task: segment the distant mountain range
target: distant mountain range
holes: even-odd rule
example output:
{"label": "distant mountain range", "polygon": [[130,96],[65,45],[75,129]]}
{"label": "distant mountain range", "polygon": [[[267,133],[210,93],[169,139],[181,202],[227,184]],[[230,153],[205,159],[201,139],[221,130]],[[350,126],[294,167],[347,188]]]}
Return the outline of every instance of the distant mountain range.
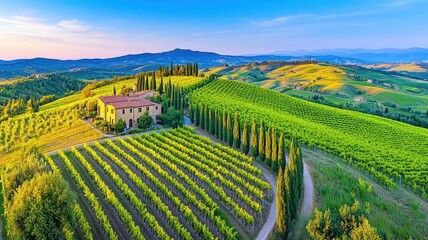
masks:
{"label": "distant mountain range", "polygon": [[283,51],[271,53],[275,55],[300,56],[305,56],[309,55],[321,57],[332,55],[337,56],[343,58],[348,58],[357,59],[361,61],[365,61],[367,63],[402,63],[423,62],[428,63],[428,49],[422,48],[396,49],[389,48],[381,49],[365,49],[360,48],[356,49],[324,49],[309,51],[305,50],[295,51]]}
{"label": "distant mountain range", "polygon": [[340,49],[308,51],[277,52],[272,54],[251,56],[240,56],[222,55],[211,52],[204,52],[180,49],[158,53],[149,53],[135,54],[111,58],[101,59],[92,59],[64,60],[41,58],[9,60],[11,61],[0,60],[0,79],[12,78],[18,76],[28,76],[32,74],[43,73],[59,72],[80,78],[97,78],[110,77],[116,75],[134,74],[138,72],[156,69],[160,65],[169,65],[171,61],[177,64],[182,64],[188,62],[198,62],[201,68],[209,67],[227,64],[232,65],[240,65],[255,61],[282,60],[286,61],[297,60],[314,59],[318,61],[339,64],[365,64],[387,62],[387,63],[416,62],[428,62],[428,49],[413,48],[404,50],[390,49],[371,50],[359,49]]}

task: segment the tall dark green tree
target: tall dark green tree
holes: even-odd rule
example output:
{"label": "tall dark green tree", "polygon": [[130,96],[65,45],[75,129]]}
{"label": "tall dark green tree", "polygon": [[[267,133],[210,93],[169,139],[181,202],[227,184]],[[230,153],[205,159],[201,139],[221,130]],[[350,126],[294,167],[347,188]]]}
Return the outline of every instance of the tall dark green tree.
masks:
{"label": "tall dark green tree", "polygon": [[208,105],[205,106],[204,115],[204,129],[208,131],[209,131],[209,123],[210,119],[209,116],[210,110],[208,106]]}
{"label": "tall dark green tree", "polygon": [[145,86],[144,90],[149,90],[149,77],[147,74],[145,81]]}
{"label": "tall dark green tree", "polygon": [[219,110],[218,112],[217,121],[218,127],[217,131],[218,139],[222,140],[223,134],[223,119],[222,115],[223,116],[221,112]]}
{"label": "tall dark green tree", "polygon": [[242,142],[243,152],[246,154],[248,154],[249,150],[248,139],[248,129],[247,124],[245,121],[244,124],[242,134]]}
{"label": "tall dark green tree", "polygon": [[213,122],[214,126],[214,134],[218,139],[218,110],[215,110],[213,117],[214,115],[214,124]]}
{"label": "tall dark green tree", "polygon": [[241,144],[240,133],[240,129],[238,113],[237,111],[235,114],[234,120],[233,139],[233,143],[234,147],[239,149]]}
{"label": "tall dark green tree", "polygon": [[[142,82],[141,77],[140,75],[137,79],[136,88],[137,91],[141,91],[142,90],[141,87],[141,80]],[[115,87],[114,90],[115,92]],[[115,93],[114,95],[116,95]]]}
{"label": "tall dark green tree", "polygon": [[160,82],[158,89],[159,94],[162,94],[160,95],[164,94],[164,85],[163,78],[161,75]]}
{"label": "tall dark green tree", "polygon": [[263,123],[263,121],[261,121],[259,131],[259,142],[258,140],[259,157],[261,161],[265,161],[265,135],[265,131]]}
{"label": "tall dark green tree", "polygon": [[200,108],[198,103],[196,103],[195,112],[195,125],[198,126],[200,125]]}
{"label": "tall dark green tree", "polygon": [[284,135],[282,131],[279,138],[278,149],[278,159],[277,157],[278,164],[277,168],[282,167],[284,170],[286,164],[284,150]]}
{"label": "tall dark green tree", "polygon": [[276,129],[272,129],[272,133],[271,140],[272,144],[271,161],[272,162],[271,169],[275,172],[276,172],[278,167],[277,154],[277,136]]}
{"label": "tall dark green tree", "polygon": [[116,89],[114,85],[113,90],[113,95],[116,95]]}
{"label": "tall dark green tree", "polygon": [[214,135],[215,135],[215,128],[216,124],[214,123],[216,123],[215,118],[215,112],[212,108],[209,113],[209,132]]}
{"label": "tall dark green tree", "polygon": [[202,105],[201,107],[200,114],[200,127],[203,129],[205,129],[205,118],[204,120],[205,114],[206,106]]}
{"label": "tall dark green tree", "polygon": [[227,143],[231,146],[233,146],[233,137],[232,122],[230,113],[228,113],[227,118]]}
{"label": "tall dark green tree", "polygon": [[265,152],[265,161],[268,166],[271,167],[271,153],[272,148],[271,137],[271,130],[269,127],[266,132]]}
{"label": "tall dark green tree", "polygon": [[257,133],[257,127],[255,122],[253,118],[252,122],[251,133],[251,139],[250,144],[253,157],[258,157],[259,153],[258,152],[257,140],[258,142]]}
{"label": "tall dark green tree", "polygon": [[227,115],[225,111],[223,113],[222,127],[223,131],[222,136],[223,134],[223,141],[226,142],[227,142],[227,135],[228,137],[227,128]]}
{"label": "tall dark green tree", "polygon": [[194,114],[195,108],[193,104],[191,104],[189,110],[189,118],[191,123],[193,124],[195,122],[194,118]]}
{"label": "tall dark green tree", "polygon": [[291,227],[292,219],[292,193],[291,188],[293,187],[291,182],[290,179],[290,170],[288,166],[284,169],[284,175],[283,173],[285,188],[284,194],[285,210],[285,218],[286,228],[289,230]]}
{"label": "tall dark green tree", "polygon": [[154,70],[152,73],[152,77],[151,88],[149,89],[153,90],[156,90],[156,75]]}
{"label": "tall dark green tree", "polygon": [[281,239],[286,239],[286,235],[288,230],[286,223],[286,212],[287,208],[285,200],[286,194],[285,182],[284,180],[283,171],[281,167],[280,169],[277,180],[276,205],[276,210],[277,214],[276,221],[276,229]]}

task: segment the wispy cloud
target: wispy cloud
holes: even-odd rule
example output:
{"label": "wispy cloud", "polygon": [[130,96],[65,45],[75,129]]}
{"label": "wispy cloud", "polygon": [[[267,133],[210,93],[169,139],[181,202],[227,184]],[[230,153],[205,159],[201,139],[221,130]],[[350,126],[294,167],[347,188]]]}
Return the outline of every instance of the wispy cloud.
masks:
{"label": "wispy cloud", "polygon": [[66,31],[71,32],[86,33],[91,31],[93,26],[87,25],[76,19],[71,19],[73,20],[64,20],[60,21],[57,25],[61,27]]}
{"label": "wispy cloud", "polygon": [[246,19],[240,19],[243,21],[251,24],[256,25],[263,27],[266,27],[278,25],[290,22],[296,20],[304,18],[308,18],[316,16],[313,14],[302,14],[300,15],[282,16],[271,19],[259,21],[257,21]]}
{"label": "wispy cloud", "polygon": [[[0,52],[3,56],[12,55],[12,51],[9,47],[14,46],[16,55],[25,55],[31,52],[38,52],[33,54],[44,56],[49,52],[49,54],[66,54],[71,57],[80,56],[87,52],[107,53],[112,49],[111,45],[118,45],[115,38],[106,34],[89,24],[77,19],[65,19],[55,22],[51,22],[45,19],[22,16],[14,16],[8,17],[0,16]],[[19,46],[19,50],[15,49]]]}
{"label": "wispy cloud", "polygon": [[392,0],[394,1],[387,2],[385,5],[388,7],[396,8],[401,7],[408,7],[412,5],[425,2],[424,0]]}
{"label": "wispy cloud", "polygon": [[0,34],[10,34],[26,36],[33,36],[34,38],[41,37],[48,39],[58,39],[69,44],[78,43],[89,40],[98,41],[106,36],[102,32],[98,31],[92,26],[77,19],[66,20],[62,20],[56,23],[50,23],[44,19],[19,16],[15,16],[11,17],[0,17]]}
{"label": "wispy cloud", "polygon": [[318,14],[308,13],[296,15],[289,15],[281,16],[270,19],[258,20],[260,21],[245,19],[240,19],[243,21],[251,24],[256,26],[265,27],[275,27],[275,26],[287,24],[302,20],[303,19],[307,21],[325,20],[330,19],[348,18],[381,14],[382,14],[399,9],[404,8],[414,7],[418,4],[424,3],[428,4],[428,1],[424,0],[392,0],[380,5],[378,9],[373,9],[360,11],[346,12],[341,12],[326,14]]}

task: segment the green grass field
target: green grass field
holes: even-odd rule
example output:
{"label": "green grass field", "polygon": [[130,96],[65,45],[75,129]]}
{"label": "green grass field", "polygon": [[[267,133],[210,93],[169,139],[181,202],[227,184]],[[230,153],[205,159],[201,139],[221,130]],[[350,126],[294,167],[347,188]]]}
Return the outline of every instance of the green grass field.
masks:
{"label": "green grass field", "polygon": [[[428,234],[428,220],[427,216],[428,212],[428,203],[405,188],[400,186],[394,190],[390,191],[374,181],[364,173],[362,173],[351,166],[342,162],[338,158],[320,151],[307,148],[303,148],[303,153],[304,159],[310,168],[315,185],[315,206],[322,211],[329,209],[333,212],[337,212],[340,207],[346,203],[350,205],[357,199],[363,207],[369,207],[368,218],[372,226],[376,228],[379,234],[385,239],[424,239]],[[309,238],[306,231],[296,238],[303,239]],[[370,185],[371,192],[364,184]]]}

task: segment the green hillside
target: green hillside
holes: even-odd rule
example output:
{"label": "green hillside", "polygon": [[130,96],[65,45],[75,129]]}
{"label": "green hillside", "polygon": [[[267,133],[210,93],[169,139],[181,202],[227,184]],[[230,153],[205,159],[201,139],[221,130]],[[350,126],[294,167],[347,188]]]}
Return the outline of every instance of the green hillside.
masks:
{"label": "green hillside", "polygon": [[217,74],[228,80],[237,80],[250,83],[290,95],[329,105],[380,115],[420,126],[428,126],[428,81],[421,80],[392,73],[372,70],[360,67],[342,66],[327,64],[308,64],[288,65],[278,62],[256,64],[255,63],[237,67],[219,67],[206,70],[206,74]]}
{"label": "green hillside", "polygon": [[262,119],[267,127],[277,128],[288,136],[293,137],[306,144],[332,153],[376,176],[380,181],[392,188],[394,184],[391,179],[406,183],[416,191],[426,195],[428,188],[428,180],[425,174],[428,170],[428,162],[426,156],[428,156],[428,130],[391,120],[361,113],[334,108],[305,101],[272,91],[236,81],[218,80],[195,91],[191,96],[192,104],[206,105],[209,109],[221,112],[225,110],[230,113],[238,112],[241,119],[249,124],[253,119],[259,124]]}

